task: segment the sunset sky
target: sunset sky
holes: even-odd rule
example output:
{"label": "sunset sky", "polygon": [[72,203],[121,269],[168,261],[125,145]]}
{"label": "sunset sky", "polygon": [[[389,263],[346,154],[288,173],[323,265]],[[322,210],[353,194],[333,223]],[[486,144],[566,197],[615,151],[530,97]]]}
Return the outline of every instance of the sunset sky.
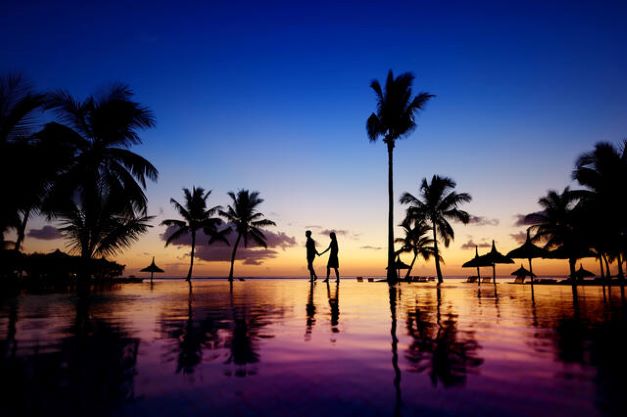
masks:
{"label": "sunset sky", "polygon": [[[236,265],[236,275],[305,276],[304,231],[311,228],[320,250],[328,245],[327,230],[338,232],[341,272],[346,275],[383,275],[386,262],[387,156],[383,143],[368,143],[365,120],[375,109],[375,97],[368,84],[373,79],[383,80],[388,70],[415,73],[414,89],[436,94],[418,118],[418,129],[395,148],[395,196],[407,191],[417,194],[420,179],[437,174],[455,178],[458,191],[471,193],[474,201],[463,207],[476,217],[473,225],[455,225],[456,239],[443,253],[445,275],[464,275],[460,265],[475,254],[469,243],[487,243],[494,239],[502,253],[513,249],[524,227],[514,225],[517,215],[538,210],[537,201],[548,189],[560,189],[572,183],[570,176],[576,158],[602,140],[616,143],[627,135],[627,3],[619,1],[496,1],[314,2],[306,6],[293,1],[240,2],[236,1],[189,2],[153,1],[76,2],[24,1],[4,5],[0,20],[0,73],[21,72],[40,90],[66,89],[81,99],[119,81],[131,85],[138,101],[154,110],[158,126],[142,133],[144,144],[133,149],[153,162],[160,172],[159,182],[148,185],[149,211],[156,216],[152,230],[116,259],[133,275],[154,257],[169,276],[183,276],[189,263],[188,246],[164,248],[162,219],[176,217],[168,199],[182,200],[182,187],[200,186],[213,191],[208,204],[228,204],[227,192],[244,188],[258,191],[265,200],[260,210],[275,222],[268,251],[249,250],[246,263]],[[33,219],[25,245],[27,251],[49,251],[66,245],[42,219]],[[227,249],[203,248],[195,276],[219,276],[228,274]],[[566,274],[566,261],[539,261],[534,264],[537,274]],[[433,264],[421,262],[414,274],[435,275]],[[400,223],[404,209],[399,203],[394,214]],[[597,265],[589,258],[583,266],[596,272]],[[497,270],[504,275],[516,269],[505,265]],[[321,275],[326,257],[316,262]]]}

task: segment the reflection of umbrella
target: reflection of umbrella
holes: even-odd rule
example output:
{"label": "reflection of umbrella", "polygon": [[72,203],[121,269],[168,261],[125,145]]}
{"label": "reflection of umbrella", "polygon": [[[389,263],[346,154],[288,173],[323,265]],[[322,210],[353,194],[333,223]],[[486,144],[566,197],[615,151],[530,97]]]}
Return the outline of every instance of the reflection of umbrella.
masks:
{"label": "reflection of umbrella", "polygon": [[495,276],[496,275],[495,270],[495,264],[499,263],[504,264],[513,264],[514,262],[512,259],[504,255],[497,251],[495,246],[495,242],[493,239],[491,251],[486,254],[481,256],[480,258],[487,263],[492,266],[493,270],[493,282],[496,283]]}
{"label": "reflection of umbrella", "polygon": [[469,268],[476,267],[477,271],[478,283],[479,286],[481,282],[480,267],[491,266],[491,263],[488,262],[478,255],[478,248],[476,244],[475,246],[475,257],[472,259],[466,262],[462,265],[462,268]]}
{"label": "reflection of umbrella", "polygon": [[515,271],[512,272],[511,275],[521,278],[530,277],[532,278],[535,277],[535,274],[526,269],[521,265],[521,267]]}
{"label": "reflection of umbrella", "polygon": [[150,279],[152,284],[153,277],[155,272],[158,273],[163,273],[164,271],[155,264],[154,258],[153,256],[152,262],[150,265],[145,268],[141,269],[140,272],[150,272],[151,274]]}
{"label": "reflection of umbrella", "polygon": [[596,275],[590,271],[586,270],[583,268],[581,263],[580,262],[580,267],[575,273],[575,278],[580,279],[582,279],[588,277],[593,277]]}
{"label": "reflection of umbrella", "polygon": [[529,271],[530,275],[526,275],[531,277],[531,282],[533,285],[533,278],[536,276],[533,274],[532,263],[531,259],[536,258],[546,257],[547,251],[537,246],[531,242],[530,235],[530,229],[527,229],[527,237],[525,243],[519,247],[509,252],[507,256],[511,258],[517,258],[528,259],[529,263]]}

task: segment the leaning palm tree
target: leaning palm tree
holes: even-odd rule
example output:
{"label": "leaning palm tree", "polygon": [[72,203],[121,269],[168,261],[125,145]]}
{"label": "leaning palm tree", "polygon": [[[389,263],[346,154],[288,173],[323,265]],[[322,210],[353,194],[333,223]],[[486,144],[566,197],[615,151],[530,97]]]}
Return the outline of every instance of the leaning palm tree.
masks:
{"label": "leaning palm tree", "polygon": [[173,226],[176,228],[166,241],[165,246],[188,234],[191,234],[191,244],[190,265],[186,279],[189,283],[191,281],[195,252],[196,240],[198,231],[202,230],[210,239],[210,244],[219,239],[228,245],[228,240],[224,237],[228,229],[218,230],[218,227],[222,224],[222,220],[213,216],[223,207],[217,206],[207,209],[207,199],[211,193],[211,190],[206,192],[202,187],[192,187],[191,191],[187,188],[183,188],[185,200],[183,205],[172,198],[170,202],[183,219],[165,219],[161,224],[167,226]]}
{"label": "leaning palm tree", "polygon": [[[32,147],[29,142],[37,123],[36,113],[43,108],[45,95],[35,92],[29,83],[19,74],[8,74],[0,77],[0,192],[5,198],[0,207],[0,242],[4,242],[4,233],[10,229],[16,229],[18,236],[15,249],[19,249],[30,210],[40,191],[36,185],[40,182],[35,173],[40,164],[33,160]],[[26,165],[30,166],[28,170],[23,170]]]}
{"label": "leaning palm tree", "polygon": [[431,228],[424,219],[419,219],[415,220],[408,216],[403,221],[400,225],[404,232],[404,238],[396,238],[396,243],[402,244],[401,248],[396,253],[407,252],[413,252],[413,257],[406,274],[405,279],[408,279],[419,255],[427,262],[434,253],[433,239],[427,235],[431,230]]}
{"label": "leaning palm tree", "polygon": [[54,122],[46,124],[40,135],[52,139],[74,149],[74,160],[55,183],[54,190],[46,208],[52,212],[58,203],[78,195],[86,201],[93,199],[91,195],[99,189],[112,193],[123,192],[126,196],[126,203],[129,209],[137,210],[145,215],[147,211],[147,201],[144,191],[146,187],[146,178],[157,181],[158,171],[148,160],[130,150],[131,147],[142,143],[138,131],[155,125],[153,113],[147,108],[132,100],[133,93],[128,86],[117,84],[100,97],[89,97],[83,101],[76,100],[66,91],[51,93],[47,106],[56,112],[64,124]]}
{"label": "leaning palm tree", "polygon": [[402,195],[401,204],[409,204],[408,215],[415,219],[423,219],[431,223],[433,236],[434,254],[438,284],[443,283],[438,245],[438,237],[442,239],[446,248],[454,238],[454,231],[448,220],[454,220],[466,224],[470,221],[470,215],[457,207],[463,203],[470,202],[472,198],[468,193],[458,193],[453,190],[457,184],[451,178],[434,175],[430,183],[423,177],[420,188],[420,194],[418,198],[407,192]]}
{"label": "leaning palm tree", "polygon": [[369,116],[366,127],[369,139],[374,143],[380,136],[387,147],[388,155],[388,249],[387,278],[390,283],[397,279],[394,267],[394,230],[393,209],[394,203],[393,180],[393,151],[396,140],[411,133],[416,128],[415,116],[434,95],[422,91],[412,98],[412,83],[415,77],[410,73],[404,73],[395,78],[391,69],[388,73],[384,90],[378,80],[373,80],[370,85],[376,94],[377,102],[377,110]]}
{"label": "leaning palm tree", "polygon": [[233,282],[233,272],[236,253],[239,244],[242,239],[244,240],[244,246],[247,247],[250,238],[256,244],[265,248],[267,247],[266,238],[261,229],[267,226],[273,226],[277,225],[272,220],[264,219],[264,215],[256,209],[264,200],[260,198],[257,191],[252,191],[241,189],[236,194],[230,191],[228,194],[232,201],[232,204],[228,205],[226,210],[220,210],[220,215],[224,217],[238,235],[233,247],[230,266],[229,281]]}

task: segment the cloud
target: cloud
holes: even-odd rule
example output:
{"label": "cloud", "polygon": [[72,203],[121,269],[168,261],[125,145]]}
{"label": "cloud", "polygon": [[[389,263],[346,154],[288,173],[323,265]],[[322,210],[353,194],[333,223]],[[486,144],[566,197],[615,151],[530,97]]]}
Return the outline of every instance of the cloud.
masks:
{"label": "cloud", "polygon": [[471,224],[475,224],[481,226],[495,226],[499,225],[499,220],[494,218],[492,219],[482,216],[476,216],[472,215],[471,214],[469,223]]}
{"label": "cloud", "polygon": [[[277,249],[284,250],[297,244],[296,239],[282,232],[274,232],[265,230],[264,233],[267,243],[267,249],[256,245],[252,240],[249,240],[248,247],[244,247],[243,240],[237,250],[236,259],[241,260],[247,265],[260,265],[266,260],[274,258],[278,255]],[[233,250],[232,246],[236,239],[236,234],[232,231],[227,238],[231,245],[220,242],[216,242],[210,246],[208,243],[209,238],[203,233],[199,232],[196,241],[197,242],[195,255],[201,259],[210,262],[230,262],[231,255]],[[191,235],[187,235],[171,243],[179,247],[191,245]],[[175,226],[170,226],[166,230],[160,237],[164,241],[173,233]]]}
{"label": "cloud", "polygon": [[45,240],[53,240],[61,238],[62,236],[61,232],[55,227],[47,225],[40,229],[30,229],[26,236],[36,239]]}
{"label": "cloud", "polygon": [[322,229],[322,226],[318,225],[308,225],[304,226],[305,228],[306,229],[313,229],[318,230]]}
{"label": "cloud", "polygon": [[510,234],[513,240],[520,244],[524,243],[526,241],[527,233],[524,231],[520,231],[522,232],[514,233]]}
{"label": "cloud", "polygon": [[477,243],[470,239],[467,242],[462,244],[460,248],[463,249],[474,249],[475,247],[476,246],[480,248],[487,248],[491,247],[491,244],[487,242],[479,242]]}
{"label": "cloud", "polygon": [[374,251],[382,250],[383,248],[379,246],[365,245],[359,247],[362,249],[369,250],[376,250]]}
{"label": "cloud", "polygon": [[523,214],[515,214],[514,216],[515,220],[514,222],[514,226],[527,226],[535,224],[533,223],[535,222],[530,222],[525,219],[527,215]]}
{"label": "cloud", "polygon": [[332,232],[335,232],[337,236],[342,236],[357,240],[359,239],[360,233],[351,232],[347,230],[343,229],[325,229],[318,232],[321,234],[328,235]]}

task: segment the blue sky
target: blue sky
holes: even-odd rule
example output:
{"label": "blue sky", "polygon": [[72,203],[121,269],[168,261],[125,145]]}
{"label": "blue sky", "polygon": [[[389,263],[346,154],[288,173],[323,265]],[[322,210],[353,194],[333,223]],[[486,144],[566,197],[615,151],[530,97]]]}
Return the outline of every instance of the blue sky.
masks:
{"label": "blue sky", "polygon": [[[305,225],[351,230],[353,242],[345,242],[357,264],[362,257],[383,257],[383,253],[357,256],[360,246],[380,246],[385,244],[386,156],[383,144],[368,144],[364,122],[376,104],[368,83],[374,78],[383,79],[390,68],[397,73],[411,71],[416,75],[415,88],[437,95],[419,117],[419,128],[395,148],[396,192],[416,191],[419,179],[438,173],[456,178],[459,190],[469,192],[475,197],[467,209],[474,214],[500,221],[498,226],[459,228],[448,265],[452,268],[468,254],[458,248],[469,239],[495,239],[505,247],[512,246],[513,214],[536,210],[536,201],[547,189],[567,186],[575,158],[601,140],[616,142],[627,135],[627,4],[623,2],[530,1],[482,2],[434,1],[380,2],[317,2],[305,5],[298,2],[153,2],[125,1],[99,5],[88,2],[24,2],[6,5],[0,18],[0,72],[21,71],[40,89],[63,88],[82,98],[118,80],[130,84],[138,100],[155,111],[157,127],[143,133],[144,144],[136,150],[153,161],[161,173],[158,183],[149,187],[150,209],[161,218],[173,215],[167,200],[180,197],[182,186],[200,185],[214,190],[215,204],[226,204],[225,192],[240,188],[257,189],[265,197],[264,212],[278,222],[278,229],[301,241]],[[156,227],[127,256],[156,252],[167,258],[173,249],[158,249],[160,228]],[[302,251],[300,247],[286,251],[285,260],[296,259]]]}

